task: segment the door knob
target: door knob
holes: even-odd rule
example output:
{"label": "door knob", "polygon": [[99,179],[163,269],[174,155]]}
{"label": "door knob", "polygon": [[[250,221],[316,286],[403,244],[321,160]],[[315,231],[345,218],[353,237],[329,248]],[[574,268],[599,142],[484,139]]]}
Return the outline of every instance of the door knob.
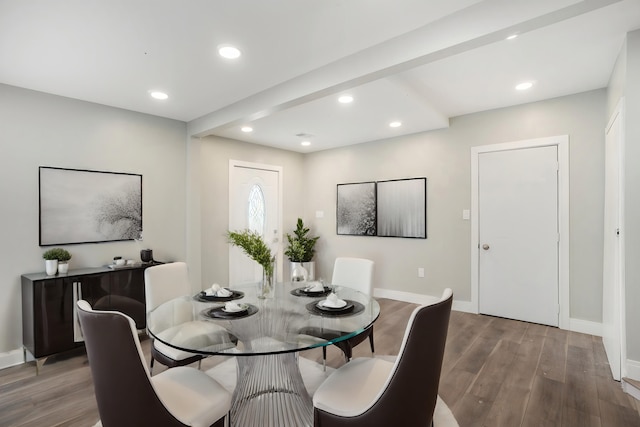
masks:
{"label": "door knob", "polygon": [[482,248],[483,250],[487,250],[491,247],[487,244],[483,244]]}

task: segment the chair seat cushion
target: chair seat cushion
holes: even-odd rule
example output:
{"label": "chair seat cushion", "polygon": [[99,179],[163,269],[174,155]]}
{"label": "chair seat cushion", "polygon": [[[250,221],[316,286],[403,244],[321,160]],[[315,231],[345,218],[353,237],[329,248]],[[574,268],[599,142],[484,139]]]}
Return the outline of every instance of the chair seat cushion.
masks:
{"label": "chair seat cushion", "polygon": [[314,406],[319,409],[342,417],[352,417],[361,414],[371,407],[380,396],[393,369],[394,363],[390,361],[374,358],[356,358],[334,371],[318,389],[313,397]]}
{"label": "chair seat cushion", "polygon": [[[208,322],[187,322],[178,326],[166,329],[159,334],[158,338],[184,348],[200,348],[204,350],[217,351],[235,346],[234,341],[235,337],[231,336],[225,329],[215,324]],[[156,350],[166,356],[174,360],[182,360],[194,356],[194,353],[180,350],[167,345],[156,339],[153,345]]]}
{"label": "chair seat cushion", "polygon": [[178,361],[183,360],[194,356],[196,353],[180,350],[169,346],[157,340],[153,340],[153,345],[156,350],[169,358]]}
{"label": "chair seat cushion", "polygon": [[162,372],[150,378],[157,395],[173,416],[186,425],[196,427],[209,427],[218,420],[226,416],[230,406],[231,394],[216,381],[203,372],[191,367],[176,367]]}

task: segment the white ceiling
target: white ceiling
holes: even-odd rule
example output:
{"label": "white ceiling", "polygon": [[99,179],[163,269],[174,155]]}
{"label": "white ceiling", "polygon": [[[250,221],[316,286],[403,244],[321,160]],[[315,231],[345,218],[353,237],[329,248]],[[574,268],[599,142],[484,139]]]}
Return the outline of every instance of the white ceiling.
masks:
{"label": "white ceiling", "polygon": [[[302,152],[309,152],[446,127],[450,117],[606,87],[626,32],[640,28],[640,0],[282,0],[91,0],[0,0],[0,83],[22,87],[187,122],[190,135],[217,135]],[[220,58],[215,51],[220,44],[234,44],[244,52],[236,61]],[[528,92],[516,92],[514,86],[525,79],[536,82]],[[162,90],[169,94],[168,101],[150,99],[149,90]],[[338,94],[351,93],[356,100],[348,105],[337,104]],[[248,123],[255,129],[251,134],[241,133],[240,126]],[[402,120],[403,126],[391,129],[387,124],[392,120]],[[521,35],[512,41],[504,39],[515,31]],[[312,141],[311,147],[299,146],[303,138]]]}

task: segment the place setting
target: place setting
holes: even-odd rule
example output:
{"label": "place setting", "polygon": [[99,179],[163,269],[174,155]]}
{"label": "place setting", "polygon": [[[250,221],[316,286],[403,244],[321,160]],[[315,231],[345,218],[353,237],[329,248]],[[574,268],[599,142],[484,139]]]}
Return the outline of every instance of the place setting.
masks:
{"label": "place setting", "polygon": [[243,298],[244,297],[244,293],[240,291],[233,290],[226,287],[223,287],[218,284],[213,284],[211,287],[195,295],[194,298],[199,301],[204,302],[226,302]]}
{"label": "place setting", "polygon": [[294,289],[290,293],[295,296],[318,297],[325,296],[331,293],[331,287],[327,286],[321,281],[313,281],[309,282],[306,282],[306,286]]}
{"label": "place setting", "polygon": [[364,310],[364,306],[359,302],[351,300],[342,300],[334,293],[332,292],[328,294],[327,299],[318,300],[306,305],[307,310],[314,314],[334,316],[340,316],[353,315],[359,313]]}
{"label": "place setting", "polygon": [[237,303],[229,300],[224,306],[207,309],[202,312],[203,315],[210,318],[219,319],[236,319],[250,316],[258,312],[258,308],[252,304],[244,303]]}

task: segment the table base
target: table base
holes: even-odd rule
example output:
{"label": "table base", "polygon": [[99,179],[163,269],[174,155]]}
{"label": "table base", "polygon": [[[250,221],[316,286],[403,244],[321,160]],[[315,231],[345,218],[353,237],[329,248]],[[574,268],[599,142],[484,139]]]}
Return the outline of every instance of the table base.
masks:
{"label": "table base", "polygon": [[304,385],[298,364],[297,352],[280,354],[245,357],[237,357],[238,368],[236,388],[234,392],[230,414],[232,427],[295,427],[300,426],[309,427],[313,426],[313,403]]}

